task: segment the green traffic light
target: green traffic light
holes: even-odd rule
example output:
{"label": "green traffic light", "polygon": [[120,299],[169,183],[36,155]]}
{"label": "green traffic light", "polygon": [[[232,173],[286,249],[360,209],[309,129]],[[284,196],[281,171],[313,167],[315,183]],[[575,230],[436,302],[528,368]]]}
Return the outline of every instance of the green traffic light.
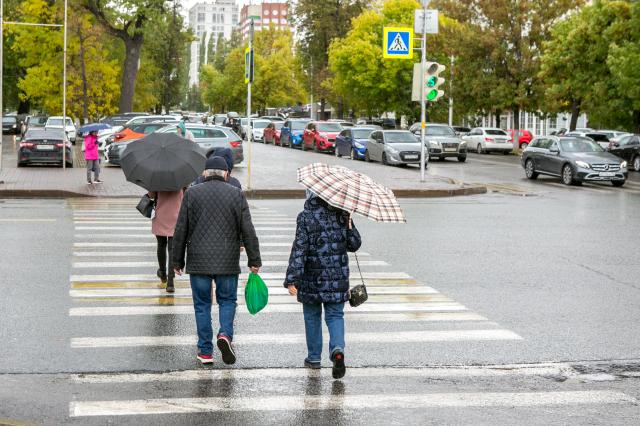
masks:
{"label": "green traffic light", "polygon": [[430,76],[427,81],[426,85],[428,86],[426,87],[435,87],[435,86],[437,82],[437,77],[435,76]]}
{"label": "green traffic light", "polygon": [[433,101],[437,98],[438,94],[438,90],[433,89],[435,90],[431,90],[427,93],[427,97],[426,95],[428,101]]}

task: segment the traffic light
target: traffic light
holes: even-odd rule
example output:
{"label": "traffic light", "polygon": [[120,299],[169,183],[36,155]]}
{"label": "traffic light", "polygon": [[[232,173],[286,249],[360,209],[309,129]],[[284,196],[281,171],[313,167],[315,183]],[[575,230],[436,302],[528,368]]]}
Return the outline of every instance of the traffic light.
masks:
{"label": "traffic light", "polygon": [[427,62],[426,65],[425,84],[426,96],[426,100],[432,102],[436,101],[444,95],[444,91],[438,89],[446,80],[439,75],[447,68],[445,66],[435,62]]}

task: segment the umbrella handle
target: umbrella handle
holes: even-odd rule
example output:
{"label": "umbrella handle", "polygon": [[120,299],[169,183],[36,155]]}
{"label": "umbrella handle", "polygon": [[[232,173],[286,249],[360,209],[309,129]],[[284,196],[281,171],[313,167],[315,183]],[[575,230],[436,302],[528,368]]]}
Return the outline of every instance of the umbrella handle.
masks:
{"label": "umbrella handle", "polygon": [[351,230],[352,230],[352,213],[349,213],[348,220],[348,229]]}

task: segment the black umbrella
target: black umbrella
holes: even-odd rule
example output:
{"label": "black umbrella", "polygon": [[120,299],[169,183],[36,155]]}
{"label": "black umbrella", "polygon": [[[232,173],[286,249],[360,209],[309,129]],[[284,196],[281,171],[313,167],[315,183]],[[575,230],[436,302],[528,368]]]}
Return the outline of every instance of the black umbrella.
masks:
{"label": "black umbrella", "polygon": [[144,138],[130,143],[126,148],[121,158],[121,166],[128,181],[136,184],[150,191],[177,191],[187,186],[201,174],[205,167],[206,157],[204,153],[197,144],[174,133],[152,133]]}

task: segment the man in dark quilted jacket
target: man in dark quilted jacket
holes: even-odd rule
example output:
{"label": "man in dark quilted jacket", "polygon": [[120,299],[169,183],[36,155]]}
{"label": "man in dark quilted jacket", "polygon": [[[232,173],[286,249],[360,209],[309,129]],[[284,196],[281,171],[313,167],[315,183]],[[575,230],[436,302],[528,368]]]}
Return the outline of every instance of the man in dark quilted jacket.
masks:
{"label": "man in dark quilted jacket", "polygon": [[344,304],[349,298],[349,261],[348,252],[356,252],[361,246],[360,235],[347,212],[330,206],[325,201],[310,192],[303,210],[297,217],[297,228],[284,284],[292,295],[297,295],[297,300],[303,304],[303,309],[308,355],[304,362],[306,367],[315,369],[321,367],[322,340],[322,311],[324,307],[325,321],[330,334],[329,345],[330,360],[333,364],[332,374],[335,379],[342,378],[346,370],[344,358],[345,339],[344,322]]}
{"label": "man in dark quilted jacket", "polygon": [[173,264],[176,274],[181,275],[185,266],[185,251],[186,253],[186,273],[190,274],[190,279],[198,336],[198,349],[197,358],[203,363],[213,363],[213,333],[211,317],[212,295],[212,281],[215,281],[215,293],[216,301],[219,306],[219,318],[220,326],[217,337],[217,345],[222,355],[223,363],[234,364],[236,359],[232,344],[237,295],[238,277],[241,271],[239,267],[241,240],[246,251],[250,270],[257,273],[262,266],[258,239],[253,225],[247,200],[241,190],[227,183],[228,173],[227,163],[220,157],[210,157],[206,162],[204,174],[206,178],[204,183],[190,187],[184,194],[173,238]]}

